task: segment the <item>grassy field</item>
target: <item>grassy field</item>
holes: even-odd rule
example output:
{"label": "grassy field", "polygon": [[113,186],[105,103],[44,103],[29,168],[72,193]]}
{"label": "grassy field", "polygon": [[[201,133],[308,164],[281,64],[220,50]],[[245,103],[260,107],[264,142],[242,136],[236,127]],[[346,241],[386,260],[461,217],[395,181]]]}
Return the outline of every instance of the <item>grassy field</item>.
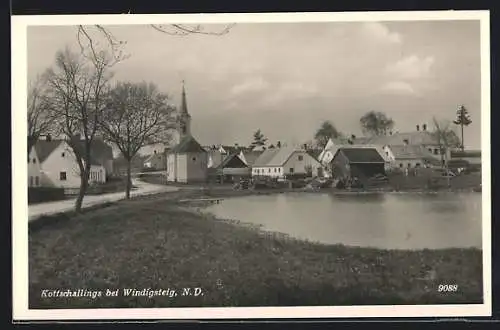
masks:
{"label": "grassy field", "polygon": [[[408,251],[398,251],[316,244],[262,232],[250,227],[238,225],[179,207],[176,199],[196,195],[200,197],[204,193],[191,191],[151,196],[96,207],[78,215],[70,213],[57,215],[38,220],[30,226],[29,241],[29,308],[161,307],[202,306],[262,306],[400,304],[482,303],[482,252],[476,249],[459,249]],[[49,298],[40,296],[44,289],[83,289],[94,290],[119,289],[119,297],[77,298]],[[122,288],[148,289],[177,289],[178,297],[124,297]],[[453,293],[438,293],[438,284],[457,284],[459,289]],[[203,295],[182,296],[182,288],[202,288]],[[428,277],[432,271],[435,277]]]}

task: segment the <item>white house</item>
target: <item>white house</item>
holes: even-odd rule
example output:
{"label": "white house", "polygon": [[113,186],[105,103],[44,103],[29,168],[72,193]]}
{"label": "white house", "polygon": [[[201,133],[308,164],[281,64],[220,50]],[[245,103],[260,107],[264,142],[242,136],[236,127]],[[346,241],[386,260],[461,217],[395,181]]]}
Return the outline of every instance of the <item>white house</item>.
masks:
{"label": "white house", "polygon": [[298,175],[323,176],[323,168],[321,164],[303,149],[291,147],[280,147],[282,148],[268,149],[261,153],[252,166],[252,177],[259,176],[264,176],[278,178],[283,178],[288,175],[300,174]]}
{"label": "white house", "polygon": [[32,147],[30,152],[28,156],[28,186],[31,187],[37,187],[41,186],[41,175],[42,177],[40,161],[36,151],[36,148]]}
{"label": "white house", "polygon": [[[36,161],[40,167],[40,186],[71,188],[78,188],[80,185],[80,170],[74,152],[68,143],[63,140],[41,140],[36,143],[34,147],[36,155]],[[107,170],[112,162],[112,151],[109,147],[109,155],[105,157],[106,156],[98,151],[100,143],[96,143],[92,148],[91,155],[91,166],[89,180],[90,183],[96,182],[101,183],[106,182]],[[30,161],[33,163],[34,158]]]}
{"label": "white house", "polygon": [[427,148],[421,145],[387,145],[383,147],[386,157],[389,161],[389,168],[394,169],[394,168],[405,169],[418,168],[436,166],[441,166],[440,156],[433,155]]}
{"label": "white house", "polygon": [[207,180],[208,162],[207,152],[201,146],[192,136],[188,135],[183,138],[180,143],[167,152],[167,181],[174,182],[190,183],[191,182],[204,182]]}

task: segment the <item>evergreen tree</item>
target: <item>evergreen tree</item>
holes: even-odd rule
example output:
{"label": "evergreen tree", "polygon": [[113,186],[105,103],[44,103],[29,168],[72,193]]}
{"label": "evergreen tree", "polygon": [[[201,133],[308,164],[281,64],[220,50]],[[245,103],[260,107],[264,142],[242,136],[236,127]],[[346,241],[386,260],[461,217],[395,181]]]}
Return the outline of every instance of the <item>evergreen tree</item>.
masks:
{"label": "evergreen tree", "polygon": [[265,146],[267,141],[267,137],[266,139],[263,134],[259,128],[253,135],[254,141],[251,143],[251,147],[254,148],[260,146]]}
{"label": "evergreen tree", "polygon": [[464,105],[460,105],[457,110],[457,119],[453,121],[454,124],[462,126],[461,127],[461,146],[462,152],[464,149],[464,126],[469,126],[472,122],[469,115],[468,111],[465,107]]}

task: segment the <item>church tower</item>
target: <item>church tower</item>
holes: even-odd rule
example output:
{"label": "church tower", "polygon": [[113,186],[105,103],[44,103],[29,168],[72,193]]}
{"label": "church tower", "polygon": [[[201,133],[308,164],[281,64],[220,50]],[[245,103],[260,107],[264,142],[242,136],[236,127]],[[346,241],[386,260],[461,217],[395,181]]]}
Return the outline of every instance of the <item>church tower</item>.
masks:
{"label": "church tower", "polygon": [[178,108],[177,119],[177,127],[174,141],[174,145],[178,144],[184,137],[191,135],[191,116],[188,112],[187,105],[185,88],[184,81],[182,81],[182,96],[180,108]]}

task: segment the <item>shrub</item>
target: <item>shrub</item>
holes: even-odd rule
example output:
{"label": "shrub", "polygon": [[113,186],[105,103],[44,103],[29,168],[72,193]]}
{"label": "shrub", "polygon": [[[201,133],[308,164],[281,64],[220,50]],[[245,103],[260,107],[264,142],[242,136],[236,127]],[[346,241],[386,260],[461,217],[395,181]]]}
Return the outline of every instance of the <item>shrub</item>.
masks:
{"label": "shrub", "polygon": [[28,187],[28,204],[39,203],[44,202],[61,200],[65,199],[65,193],[64,188],[54,187]]}

